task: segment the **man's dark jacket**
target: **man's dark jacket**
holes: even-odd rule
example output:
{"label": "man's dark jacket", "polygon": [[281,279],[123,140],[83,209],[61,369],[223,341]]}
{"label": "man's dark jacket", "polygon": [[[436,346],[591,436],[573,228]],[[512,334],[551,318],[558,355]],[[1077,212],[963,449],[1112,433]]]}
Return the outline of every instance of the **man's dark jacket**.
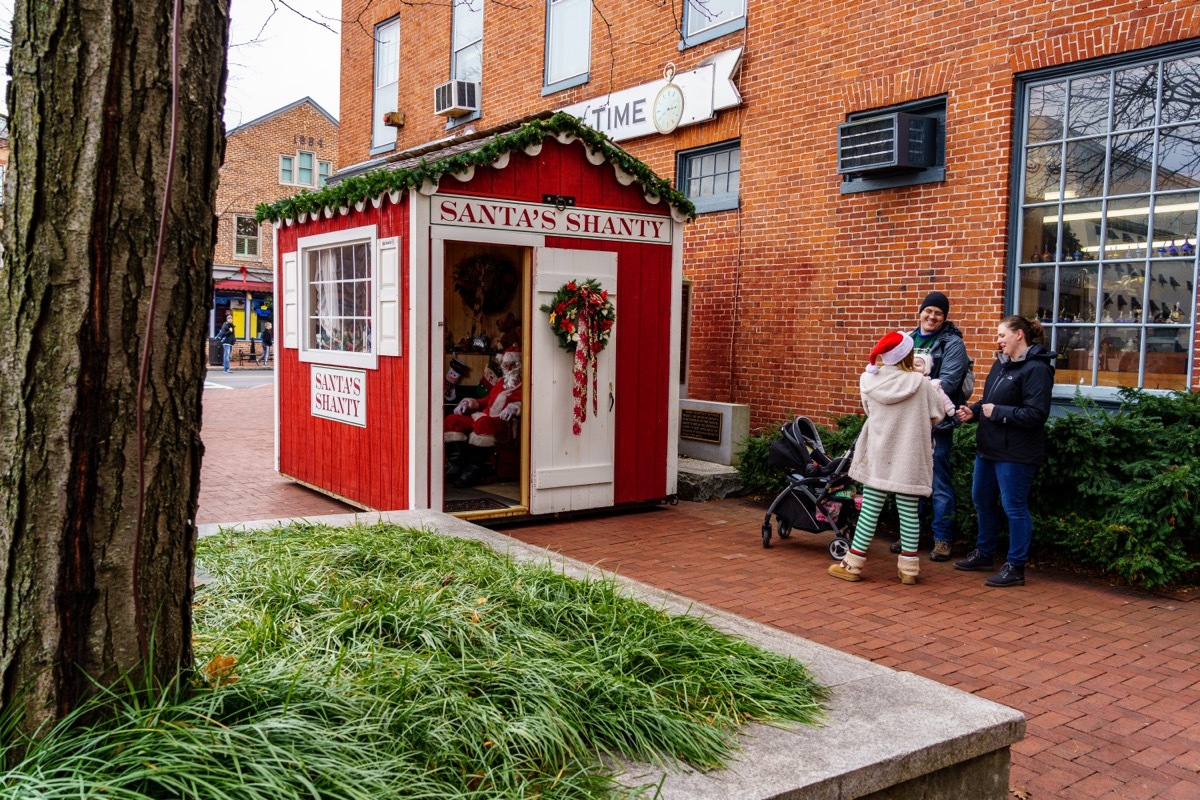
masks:
{"label": "man's dark jacket", "polygon": [[[947,319],[937,333],[930,350],[931,370],[930,377],[940,379],[942,388],[956,406],[964,404],[969,398],[962,396],[962,386],[970,361],[961,331]],[[922,334],[919,326],[911,333],[915,337]]]}

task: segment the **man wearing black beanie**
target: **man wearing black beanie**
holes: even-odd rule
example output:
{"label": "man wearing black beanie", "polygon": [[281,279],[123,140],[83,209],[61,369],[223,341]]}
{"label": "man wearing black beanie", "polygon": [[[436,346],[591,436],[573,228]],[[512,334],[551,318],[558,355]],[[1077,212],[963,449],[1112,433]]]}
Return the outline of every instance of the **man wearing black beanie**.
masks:
{"label": "man wearing black beanie", "polygon": [[[946,295],[938,291],[931,291],[922,301],[919,308],[919,325],[912,333],[915,355],[923,356],[931,366],[930,377],[939,379],[943,390],[957,407],[963,405],[968,398],[964,396],[963,384],[970,362],[960,330],[948,318],[950,303]],[[931,504],[934,545],[930,558],[934,561],[948,561],[954,537],[955,497],[951,480],[952,472],[951,455],[955,422],[949,418],[933,430],[934,464]]]}

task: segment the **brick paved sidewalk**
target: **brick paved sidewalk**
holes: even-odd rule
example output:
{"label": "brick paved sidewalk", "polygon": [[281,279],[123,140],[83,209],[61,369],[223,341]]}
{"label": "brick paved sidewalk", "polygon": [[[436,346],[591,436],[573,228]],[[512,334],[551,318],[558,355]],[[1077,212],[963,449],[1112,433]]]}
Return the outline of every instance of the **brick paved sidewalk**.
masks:
{"label": "brick paved sidewalk", "polygon": [[909,671],[1013,707],[1028,716],[1027,738],[1014,746],[1011,785],[1040,800],[1138,799],[1197,800],[1200,788],[1200,604],[1168,600],[1029,568],[1027,586],[994,590],[983,585],[986,574],[956,572],[949,563],[933,564],[922,555],[921,584],[903,587],[896,577],[896,559],[882,539],[873,543],[861,583],[849,583],[827,576],[829,536],[795,532],[792,538],[762,549],[760,529],[765,507],[745,500],[722,500],[631,513],[498,528],[511,536],[900,670]]}
{"label": "brick paved sidewalk", "polygon": [[274,419],[272,407],[273,385],[263,385],[254,388],[234,389],[205,389],[203,397],[203,418],[201,434],[206,449],[202,465],[200,494],[197,524],[220,523],[349,512],[355,509],[283,478],[274,470]]}
{"label": "brick paved sidewalk", "polygon": [[[1016,708],[1028,715],[1028,737],[1013,748],[1012,789],[1024,788],[1034,800],[1197,800],[1200,789],[1200,603],[1164,599],[1030,568],[1026,587],[993,590],[983,586],[984,574],[955,572],[950,565],[923,561],[920,585],[900,586],[893,557],[882,539],[872,547],[861,583],[851,584],[826,576],[828,536],[799,532],[767,549],[761,547],[760,526],[765,508],[746,500],[724,500],[497,528],[506,534],[894,668],[912,672]],[[272,386],[249,389],[205,391],[203,438],[206,444],[198,522],[207,523],[346,512],[349,507],[281,478],[273,471]]]}

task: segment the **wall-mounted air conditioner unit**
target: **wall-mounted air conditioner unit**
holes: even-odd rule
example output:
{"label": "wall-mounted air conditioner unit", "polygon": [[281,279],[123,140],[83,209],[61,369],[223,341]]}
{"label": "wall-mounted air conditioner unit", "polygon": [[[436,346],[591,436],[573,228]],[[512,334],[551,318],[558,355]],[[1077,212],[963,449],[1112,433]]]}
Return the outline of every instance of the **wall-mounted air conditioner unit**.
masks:
{"label": "wall-mounted air conditioner unit", "polygon": [[435,87],[435,114],[453,117],[461,116],[479,111],[479,83],[475,82],[459,80],[452,80]]}
{"label": "wall-mounted air conditioner unit", "polygon": [[936,149],[937,120],[931,117],[899,112],[846,122],[838,126],[838,174],[859,174],[902,169],[922,169],[934,166]]}

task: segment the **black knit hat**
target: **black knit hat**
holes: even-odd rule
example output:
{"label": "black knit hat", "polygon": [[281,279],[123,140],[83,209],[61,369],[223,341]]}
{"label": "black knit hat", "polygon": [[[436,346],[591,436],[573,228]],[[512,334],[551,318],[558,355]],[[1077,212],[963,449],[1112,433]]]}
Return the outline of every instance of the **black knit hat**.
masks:
{"label": "black knit hat", "polygon": [[949,315],[949,301],[946,295],[938,291],[933,291],[926,295],[919,308],[918,313],[931,306],[940,309],[945,317]]}

